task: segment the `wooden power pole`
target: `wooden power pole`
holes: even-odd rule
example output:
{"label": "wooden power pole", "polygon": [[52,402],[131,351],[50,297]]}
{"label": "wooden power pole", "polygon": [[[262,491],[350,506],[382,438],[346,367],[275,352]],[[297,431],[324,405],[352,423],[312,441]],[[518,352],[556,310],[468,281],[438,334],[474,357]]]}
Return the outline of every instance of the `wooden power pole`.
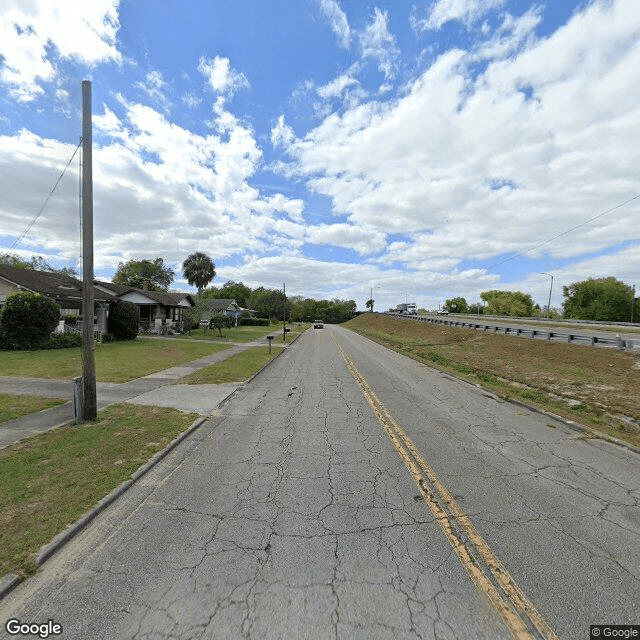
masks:
{"label": "wooden power pole", "polygon": [[93,196],[92,173],[92,155],[91,82],[86,80],[82,82],[83,110],[82,139],[83,143],[82,200],[82,223],[83,227],[82,238],[83,262],[83,300],[82,304],[83,322],[83,386],[82,419],[86,421],[94,421],[97,416],[97,405],[96,382],[94,348],[94,309],[93,256]]}

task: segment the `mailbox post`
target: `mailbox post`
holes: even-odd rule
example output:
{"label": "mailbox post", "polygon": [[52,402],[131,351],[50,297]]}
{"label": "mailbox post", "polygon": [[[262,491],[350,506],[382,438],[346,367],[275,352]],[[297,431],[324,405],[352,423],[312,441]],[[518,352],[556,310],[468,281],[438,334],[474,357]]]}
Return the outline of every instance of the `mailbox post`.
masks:
{"label": "mailbox post", "polygon": [[269,342],[269,354],[271,354],[271,351],[272,341],[274,338],[274,336],[273,335],[269,335],[265,337]]}

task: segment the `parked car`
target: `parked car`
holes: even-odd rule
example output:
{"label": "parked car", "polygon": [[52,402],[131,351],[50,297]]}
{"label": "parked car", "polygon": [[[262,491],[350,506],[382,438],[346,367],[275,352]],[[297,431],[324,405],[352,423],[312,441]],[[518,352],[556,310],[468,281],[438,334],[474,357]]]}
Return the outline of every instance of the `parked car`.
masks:
{"label": "parked car", "polygon": [[448,315],[449,313],[448,309],[442,309],[438,311],[439,316],[440,315]]}
{"label": "parked car", "polygon": [[314,320],[314,325],[313,323],[314,329],[318,329],[323,328],[323,321],[321,320]]}

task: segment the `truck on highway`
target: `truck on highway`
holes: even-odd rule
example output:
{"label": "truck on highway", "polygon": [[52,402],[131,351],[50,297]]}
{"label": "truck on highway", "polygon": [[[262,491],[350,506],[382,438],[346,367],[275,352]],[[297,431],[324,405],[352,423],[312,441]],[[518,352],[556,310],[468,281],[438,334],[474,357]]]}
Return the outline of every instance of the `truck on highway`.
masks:
{"label": "truck on highway", "polygon": [[417,315],[417,303],[400,303],[396,308],[396,312],[402,314]]}

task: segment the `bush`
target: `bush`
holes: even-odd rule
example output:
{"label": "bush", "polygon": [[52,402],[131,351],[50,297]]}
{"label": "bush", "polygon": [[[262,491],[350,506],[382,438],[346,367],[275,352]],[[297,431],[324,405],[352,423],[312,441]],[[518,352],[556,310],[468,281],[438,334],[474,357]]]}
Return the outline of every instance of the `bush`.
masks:
{"label": "bush", "polygon": [[55,301],[41,294],[23,291],[11,294],[7,297],[4,305],[0,311],[0,347],[4,349],[37,349],[47,343],[60,318],[60,309]]}
{"label": "bush", "polygon": [[48,342],[42,347],[46,349],[58,349],[78,347],[82,346],[83,339],[81,334],[69,332],[67,333],[61,333],[51,336]]}
{"label": "bush", "polygon": [[220,337],[222,337],[222,328],[230,328],[232,325],[232,319],[220,313],[213,316],[209,322],[209,328],[214,329],[218,329]]}
{"label": "bush", "polygon": [[238,324],[244,326],[269,326],[270,322],[268,318],[261,318],[255,317],[253,318],[249,316],[247,317],[243,316],[239,319]]}
{"label": "bush", "polygon": [[132,340],[137,337],[139,328],[139,317],[137,305],[129,302],[119,301],[114,304],[110,304],[108,322],[108,333],[112,335],[115,340]]}

